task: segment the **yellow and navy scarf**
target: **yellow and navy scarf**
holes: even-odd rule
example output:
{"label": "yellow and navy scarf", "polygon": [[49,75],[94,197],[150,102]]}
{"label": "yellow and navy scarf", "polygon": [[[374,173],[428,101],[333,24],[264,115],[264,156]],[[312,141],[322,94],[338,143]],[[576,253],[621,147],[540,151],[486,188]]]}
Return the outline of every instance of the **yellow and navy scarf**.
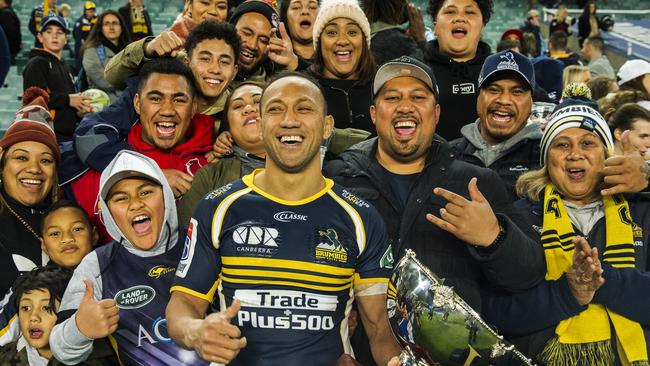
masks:
{"label": "yellow and navy scarf", "polygon": [[[588,365],[605,366],[613,363],[614,355],[612,348],[610,321],[614,328],[617,339],[617,350],[623,365],[644,366],[649,364],[643,330],[638,323],[628,319],[599,304],[589,304],[587,309],[579,314],[560,322],[555,330],[556,336],[548,342],[539,357],[544,364],[551,366],[584,364]],[[572,239],[576,236],[569,217],[558,192],[553,185],[549,184],[545,187],[543,224],[541,238],[547,264],[546,280],[556,280],[562,276],[572,264],[574,249]],[[606,225],[606,241],[602,259],[616,268],[635,268],[635,261],[633,239],[633,226],[627,201],[621,196],[603,196]]]}

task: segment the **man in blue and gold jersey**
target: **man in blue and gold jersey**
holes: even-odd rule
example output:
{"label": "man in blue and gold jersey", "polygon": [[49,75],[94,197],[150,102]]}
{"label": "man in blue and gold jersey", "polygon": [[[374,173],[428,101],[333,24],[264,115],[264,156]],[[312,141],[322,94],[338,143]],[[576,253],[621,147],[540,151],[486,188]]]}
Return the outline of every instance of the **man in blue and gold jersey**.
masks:
{"label": "man in blue and gold jersey", "polygon": [[[205,360],[235,365],[332,365],[344,353],[353,354],[349,341],[348,322],[352,302],[356,299],[361,317],[369,337],[374,359],[384,365],[400,350],[388,327],[385,295],[392,262],[392,254],[381,217],[368,203],[322,176],[319,149],[322,141],[332,134],[333,118],[327,115],[324,98],[317,84],[301,74],[280,74],[264,91],[260,104],[262,137],[267,154],[266,167],[212,192],[202,200],[190,221],[184,252],[178,267],[167,314],[169,334],[178,344],[197,351]],[[217,296],[222,312],[203,317],[209,304]]]}

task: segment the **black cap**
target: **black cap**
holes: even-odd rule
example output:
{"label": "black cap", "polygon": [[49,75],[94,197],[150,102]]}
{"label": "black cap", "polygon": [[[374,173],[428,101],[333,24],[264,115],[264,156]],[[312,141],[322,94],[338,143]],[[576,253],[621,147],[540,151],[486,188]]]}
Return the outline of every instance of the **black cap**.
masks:
{"label": "black cap", "polygon": [[266,17],[270,23],[273,28],[278,29],[280,21],[279,16],[276,10],[269,2],[262,0],[247,0],[236,7],[232,14],[230,18],[229,23],[235,25],[240,17],[245,13],[254,12],[258,13]]}
{"label": "black cap", "polygon": [[383,86],[387,82],[394,78],[404,76],[413,77],[419,79],[427,85],[433,93],[436,99],[438,98],[439,92],[436,79],[430,67],[417,59],[407,56],[403,56],[384,63],[378,70],[375,75],[373,83],[373,96],[375,96]]}
{"label": "black cap", "polygon": [[529,58],[519,53],[509,50],[505,50],[488,56],[485,60],[479,76],[478,83],[480,88],[491,78],[500,74],[507,73],[515,73],[522,77],[529,86],[531,90],[534,90],[535,80],[535,74],[533,64]]}

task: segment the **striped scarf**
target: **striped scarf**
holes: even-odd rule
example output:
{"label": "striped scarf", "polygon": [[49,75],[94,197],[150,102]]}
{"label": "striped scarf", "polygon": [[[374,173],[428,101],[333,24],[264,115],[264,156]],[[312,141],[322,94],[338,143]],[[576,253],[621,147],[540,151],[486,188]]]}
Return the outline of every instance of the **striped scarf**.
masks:
{"label": "striped scarf", "polygon": [[[617,351],[623,365],[642,366],[649,366],[643,330],[638,323],[628,319],[599,304],[589,304],[586,310],[577,315],[559,322],[555,330],[556,336],[547,343],[538,358],[543,364],[551,366],[585,365],[606,366],[614,363],[615,356],[612,347],[610,321],[613,326],[616,334]],[[573,239],[576,235],[559,193],[551,183],[545,187],[543,225],[541,238],[547,264],[546,280],[556,280],[562,276],[572,264],[574,249]],[[633,239],[633,226],[627,201],[621,196],[603,196],[606,225],[606,241],[602,259],[616,268],[635,268],[635,261]]]}

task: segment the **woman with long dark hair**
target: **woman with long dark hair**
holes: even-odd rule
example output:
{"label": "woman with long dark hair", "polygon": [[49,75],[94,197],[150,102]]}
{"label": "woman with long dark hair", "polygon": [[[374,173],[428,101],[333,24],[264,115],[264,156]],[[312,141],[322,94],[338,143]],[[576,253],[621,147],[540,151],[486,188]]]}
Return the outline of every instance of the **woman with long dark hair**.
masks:
{"label": "woman with long dark hair", "polygon": [[119,52],[130,43],[130,34],[126,30],[126,26],[124,21],[118,12],[110,9],[100,14],[97,20],[96,26],[92,29],[82,49],[82,62],[88,82],[89,88],[101,89],[107,93],[112,102],[119,95],[120,91],[114,88],[104,77],[104,70],[105,66],[112,57]]}
{"label": "woman with long dark hair", "polygon": [[594,0],[589,0],[585,6],[582,15],[578,18],[578,33],[579,43],[580,47],[582,47],[584,40],[591,36],[595,36],[599,34],[599,30],[598,19],[596,15],[597,7]]}

